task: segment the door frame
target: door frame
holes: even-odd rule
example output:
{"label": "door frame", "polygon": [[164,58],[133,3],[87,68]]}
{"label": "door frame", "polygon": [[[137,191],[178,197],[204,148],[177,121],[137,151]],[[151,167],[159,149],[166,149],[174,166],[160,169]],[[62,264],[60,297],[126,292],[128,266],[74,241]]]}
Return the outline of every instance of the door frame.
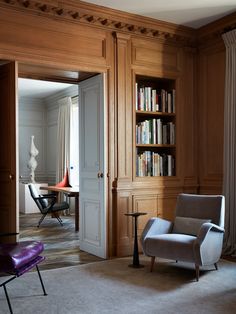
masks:
{"label": "door frame", "polygon": [[[110,247],[110,241],[109,237],[111,233],[109,229],[109,214],[110,210],[109,205],[110,204],[109,199],[110,192],[109,189],[109,177],[108,173],[109,165],[109,161],[108,154],[109,150],[108,121],[109,116],[108,112],[108,73],[109,69],[103,70],[102,72],[100,68],[98,71],[83,71],[83,73],[88,73],[88,78],[101,73],[104,77],[104,135],[105,133],[104,142],[104,159],[105,167],[104,180],[106,180],[105,189],[105,203],[106,223],[105,227],[106,231],[106,257],[109,257]],[[81,81],[85,80],[87,77],[77,80],[72,80],[65,77],[53,76],[53,73],[42,73],[41,71],[42,67],[47,70],[55,70],[55,72],[65,73],[68,74],[68,72],[81,72],[77,69],[72,71],[70,70],[66,70],[67,66],[63,67],[58,66],[53,68],[49,67],[47,63],[43,66],[33,62],[27,64],[25,69],[19,70],[17,74],[17,78],[27,78],[43,80],[49,81],[66,83],[77,84]],[[18,99],[18,87],[16,90],[16,109],[17,114],[15,118],[16,120],[16,133],[17,137],[16,141],[17,145],[15,153],[16,157],[16,166],[18,171],[19,165],[19,157],[18,159],[19,151],[18,141],[19,135],[19,123],[18,110],[19,106]],[[19,175],[17,170],[16,183],[16,213],[17,217],[16,226],[16,232],[20,231],[19,230],[19,188],[18,190],[19,182]],[[19,65],[18,69],[25,63],[19,61],[15,61]],[[29,66],[30,71],[27,71],[28,67]]]}

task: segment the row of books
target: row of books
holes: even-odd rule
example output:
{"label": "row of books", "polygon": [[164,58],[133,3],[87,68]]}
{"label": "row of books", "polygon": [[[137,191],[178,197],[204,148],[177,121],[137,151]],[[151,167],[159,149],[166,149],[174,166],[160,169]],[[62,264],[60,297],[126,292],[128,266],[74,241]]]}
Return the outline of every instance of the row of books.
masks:
{"label": "row of books", "polygon": [[139,144],[169,144],[174,145],[175,143],[175,124],[172,122],[165,122],[164,123],[162,119],[150,119],[138,123],[136,126],[136,143]]}
{"label": "row of books", "polygon": [[146,111],[159,112],[175,113],[175,89],[168,91],[164,89],[158,90],[151,87],[139,87],[137,82],[136,84],[136,110]]}
{"label": "row of books", "polygon": [[175,174],[175,169],[174,158],[172,155],[166,154],[160,154],[150,151],[145,151],[137,154],[136,165],[136,176],[142,177],[145,176],[174,176]]}

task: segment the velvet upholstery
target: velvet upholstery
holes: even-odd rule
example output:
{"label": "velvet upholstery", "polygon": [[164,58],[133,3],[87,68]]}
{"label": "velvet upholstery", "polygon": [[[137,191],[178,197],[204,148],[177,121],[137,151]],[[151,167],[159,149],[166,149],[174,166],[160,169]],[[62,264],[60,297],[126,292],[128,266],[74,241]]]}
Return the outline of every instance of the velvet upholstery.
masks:
{"label": "velvet upholstery", "polygon": [[180,223],[176,229],[175,223],[159,218],[153,218],[148,221],[141,235],[141,243],[145,255],[152,257],[153,262],[155,257],[171,259],[178,261],[182,261],[194,263],[196,268],[196,273],[200,266],[213,265],[218,266],[216,264],[221,256],[224,232],[224,196],[218,195],[206,195],[180,194],[177,199],[176,210],[176,216],[189,218],[188,222],[194,221],[196,219],[200,219],[202,223],[199,224],[199,229],[197,232],[195,224],[192,232],[189,224],[187,229],[181,230],[180,231],[181,225]]}

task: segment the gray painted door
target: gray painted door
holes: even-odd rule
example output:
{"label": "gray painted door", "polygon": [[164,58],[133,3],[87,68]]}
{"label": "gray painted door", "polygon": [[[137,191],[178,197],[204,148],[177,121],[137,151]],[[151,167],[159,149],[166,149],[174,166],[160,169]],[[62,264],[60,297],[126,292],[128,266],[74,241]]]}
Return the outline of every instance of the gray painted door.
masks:
{"label": "gray painted door", "polygon": [[104,76],[101,74],[79,83],[79,122],[80,132],[79,136],[80,146],[80,160],[79,164],[80,178],[79,188],[80,192],[79,202],[80,206],[80,249],[103,258],[107,258],[107,245],[106,222],[106,199],[105,194],[106,190],[105,161],[105,149],[104,145],[105,139],[104,124],[105,126],[104,108],[105,104],[104,97]]}

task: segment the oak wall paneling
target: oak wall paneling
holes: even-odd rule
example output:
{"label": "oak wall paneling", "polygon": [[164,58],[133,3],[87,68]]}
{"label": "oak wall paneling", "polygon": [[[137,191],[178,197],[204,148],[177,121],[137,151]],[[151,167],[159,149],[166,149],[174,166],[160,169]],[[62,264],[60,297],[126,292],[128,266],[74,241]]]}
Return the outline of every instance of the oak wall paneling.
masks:
{"label": "oak wall paneling", "polygon": [[198,61],[197,68],[197,89],[198,99],[197,103],[198,117],[198,146],[199,150],[197,155],[198,159],[199,192],[205,194],[218,194],[222,193],[223,175],[223,146],[224,124],[224,98],[225,76],[225,46],[221,36],[224,32],[229,31],[235,27],[236,12],[233,13],[197,30]]}
{"label": "oak wall paneling", "polygon": [[182,173],[183,185],[183,191],[197,193],[198,189],[198,180],[197,155],[198,151],[197,142],[197,110],[196,112],[197,104],[197,100],[195,88],[196,86],[196,72],[197,50],[194,48],[184,48],[182,56],[183,60],[183,73],[181,81],[180,93],[176,96],[181,98],[176,102],[180,105],[177,108],[177,128],[181,128],[181,133],[178,138],[177,148],[179,157],[178,159],[180,171]]}
{"label": "oak wall paneling", "polygon": [[[61,68],[64,64],[65,70],[73,70],[77,69],[90,71],[96,68],[103,69],[108,66],[110,57],[107,53],[107,45],[110,43],[111,37],[106,31],[97,29],[95,33],[87,26],[81,26],[71,23],[63,23],[63,28],[60,20],[50,19],[40,16],[32,16],[26,13],[19,13],[12,10],[5,9],[1,9],[0,14],[0,36],[1,40],[0,47],[0,58],[5,59],[13,58],[22,62],[31,62],[38,65],[47,65]],[[9,55],[9,50],[12,53]]]}
{"label": "oak wall paneling", "polygon": [[118,148],[117,167],[118,171],[117,176],[120,180],[122,179],[131,180],[132,174],[132,124],[130,120],[132,116],[132,112],[131,89],[130,91],[131,83],[131,65],[130,54],[131,52],[130,37],[131,36],[117,33],[116,36],[116,75],[117,79],[116,83],[117,97],[117,126]]}
{"label": "oak wall paneling", "polygon": [[224,123],[224,92],[225,70],[225,48],[222,42],[220,42],[211,46],[201,48],[199,55],[199,79],[198,90],[199,100],[198,104],[199,130],[199,192],[205,194],[213,194],[222,193],[223,165],[223,145]]}
{"label": "oak wall paneling", "polygon": [[[188,192],[196,191],[197,187],[197,177],[195,152],[196,134],[195,124],[189,117],[194,119],[195,113],[193,106],[194,92],[194,74],[196,58],[194,49],[188,49],[177,46],[175,47],[163,41],[154,41],[131,37],[131,54],[132,58],[131,62],[132,84],[132,106],[131,111],[133,115],[133,135],[131,143],[133,150],[132,180],[121,181],[118,175],[117,184],[117,212],[120,220],[117,220],[117,238],[119,243],[117,254],[122,255],[131,251],[133,244],[133,232],[128,236],[125,230],[129,230],[127,218],[119,214],[131,211],[143,211],[148,214],[139,218],[138,225],[139,235],[150,217],[154,217],[158,216],[168,219],[173,220],[177,195],[181,192]],[[143,75],[153,77],[167,78],[175,80],[176,84],[176,125],[177,150],[176,154],[177,162],[177,173],[175,177],[136,177],[135,141],[135,75]],[[125,193],[127,199],[127,203],[120,203],[120,193]],[[187,161],[189,165],[185,168],[182,160]],[[132,191],[132,203],[130,208],[130,191]],[[184,137],[186,133],[189,135],[186,141]],[[123,206],[127,206],[126,212]]]}
{"label": "oak wall paneling", "polygon": [[132,116],[131,85],[131,45],[130,36],[122,33],[116,33],[116,91],[117,95],[116,97],[117,119],[117,177],[116,184],[118,189],[117,194],[116,214],[117,216],[116,222],[117,228],[117,255],[127,254],[130,249],[130,240],[132,237],[132,233],[130,229],[130,222],[124,214],[128,212],[132,211],[132,200],[130,191],[119,191],[119,186],[125,185],[129,187],[130,183],[132,180],[132,124],[131,120]]}
{"label": "oak wall paneling", "polygon": [[[149,216],[156,215],[173,220],[176,197],[180,192],[194,192],[198,191],[206,193],[220,191],[222,182],[223,120],[224,50],[219,35],[225,27],[235,24],[235,14],[228,18],[212,24],[197,31],[186,27],[167,23],[137,16],[73,0],[67,0],[60,2],[47,0],[11,1],[0,0],[0,60],[17,60],[20,64],[53,68],[64,71],[99,73],[107,73],[108,125],[109,132],[108,137],[109,144],[107,149],[108,161],[108,214],[109,255],[123,256],[132,253],[133,243],[133,231],[132,220],[123,213],[139,210],[147,211],[148,215],[140,220],[139,234]],[[136,179],[134,171],[134,123],[133,119],[134,76],[136,72],[176,79],[177,110],[176,115],[177,140],[176,144],[177,164],[177,175],[172,178],[152,178]]]}
{"label": "oak wall paneling", "polygon": [[148,40],[137,38],[132,38],[132,65],[142,66],[146,67],[155,68],[164,71],[164,70],[176,73],[180,70],[179,65],[179,51],[177,47],[170,45],[166,45],[164,41],[160,42]]}
{"label": "oak wall paneling", "polygon": [[132,212],[132,195],[131,191],[124,190],[126,191],[117,191],[117,205],[116,228],[117,232],[116,245],[116,254],[119,256],[123,256],[130,255],[132,251],[133,240],[132,223],[133,225],[132,217],[129,217],[124,214],[127,213]]}

